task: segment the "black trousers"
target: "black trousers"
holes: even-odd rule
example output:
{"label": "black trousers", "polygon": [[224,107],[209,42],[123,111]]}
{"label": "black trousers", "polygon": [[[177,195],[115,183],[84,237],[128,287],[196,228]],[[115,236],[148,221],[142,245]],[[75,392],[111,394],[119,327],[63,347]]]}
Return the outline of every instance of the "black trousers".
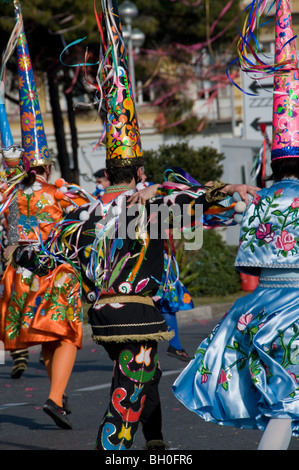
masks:
{"label": "black trousers", "polygon": [[110,402],[99,428],[96,446],[97,450],[125,450],[131,448],[140,422],[146,441],[163,439],[161,428],[162,426],[160,398],[158,388],[159,382],[162,374],[158,364],[157,347],[157,342],[150,341],[146,342],[112,343],[103,345],[114,364],[110,393]]}

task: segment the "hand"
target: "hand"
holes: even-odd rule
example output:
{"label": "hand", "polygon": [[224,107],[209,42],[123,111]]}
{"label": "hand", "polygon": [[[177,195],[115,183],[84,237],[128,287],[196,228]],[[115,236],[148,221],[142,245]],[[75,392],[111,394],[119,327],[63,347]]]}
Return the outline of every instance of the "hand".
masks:
{"label": "hand", "polygon": [[128,198],[128,207],[130,207],[136,203],[142,204],[143,205],[149,200],[156,196],[156,192],[157,190],[160,185],[159,184],[155,184],[147,187],[139,191],[136,191],[133,195]]}
{"label": "hand", "polygon": [[232,196],[235,192],[239,193],[239,194],[246,204],[248,204],[248,194],[252,195],[253,197],[257,194],[255,193],[261,189],[261,188],[244,184],[229,184],[220,190],[224,193]]}
{"label": "hand", "polygon": [[4,250],[3,254],[6,261],[8,260],[18,245],[10,245],[8,246],[4,249]]}

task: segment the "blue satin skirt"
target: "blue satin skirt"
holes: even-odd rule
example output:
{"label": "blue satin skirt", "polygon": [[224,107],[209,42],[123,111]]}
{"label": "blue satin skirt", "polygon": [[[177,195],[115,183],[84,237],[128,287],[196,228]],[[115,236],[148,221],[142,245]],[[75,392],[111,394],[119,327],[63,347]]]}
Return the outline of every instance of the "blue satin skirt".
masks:
{"label": "blue satin skirt", "polygon": [[262,271],[258,286],[253,293],[237,300],[229,311],[206,339],[200,345],[196,351],[193,358],[174,383],[173,391],[178,400],[205,420],[219,424],[243,428],[264,430],[270,418],[292,418],[292,435],[299,436],[299,271],[290,272],[280,269]]}

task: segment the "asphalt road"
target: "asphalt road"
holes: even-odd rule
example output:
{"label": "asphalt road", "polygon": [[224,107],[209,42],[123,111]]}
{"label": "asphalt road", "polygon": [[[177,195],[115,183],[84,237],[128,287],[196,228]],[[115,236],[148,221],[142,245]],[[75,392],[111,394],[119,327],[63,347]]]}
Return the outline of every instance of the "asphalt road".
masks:
{"label": "asphalt road", "polygon": [[[39,361],[39,347],[31,348],[29,365],[27,370],[20,379],[12,380],[10,376],[12,361],[7,353],[5,364],[0,365],[0,450],[93,450],[96,438],[98,426],[107,406],[112,369],[112,365],[103,348],[93,343],[88,332],[84,337],[84,348],[78,352],[76,363],[68,387],[68,394],[72,412],[70,416],[73,426],[72,430],[60,430],[41,409],[48,395],[49,383],[44,367]],[[160,361],[163,373],[160,385],[160,392],[163,411],[163,427],[164,439],[171,450],[183,452],[202,450],[255,450],[262,433],[257,430],[242,430],[231,427],[225,427],[205,422],[195,414],[186,409],[172,394],[171,385],[184,366],[183,362],[166,355],[167,343],[161,343],[159,349]],[[191,354],[212,329],[218,319],[194,321],[180,325],[180,338],[184,348]],[[145,444],[141,429],[139,429],[135,441],[133,450],[143,450]],[[293,438],[289,450],[299,450],[299,439]]]}

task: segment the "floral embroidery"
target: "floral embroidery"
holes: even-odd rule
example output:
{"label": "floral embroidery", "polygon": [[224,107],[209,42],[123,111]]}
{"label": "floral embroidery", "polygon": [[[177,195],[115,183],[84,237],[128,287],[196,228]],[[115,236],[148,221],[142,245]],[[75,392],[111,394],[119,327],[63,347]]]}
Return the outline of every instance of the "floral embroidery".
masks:
{"label": "floral embroidery", "polygon": [[291,205],[292,208],[295,209],[299,207],[299,198],[297,197],[295,198],[294,199]]}
{"label": "floral embroidery", "polygon": [[[246,364],[248,364],[252,382],[256,384],[259,380],[259,375],[263,368],[259,360],[255,349],[246,350],[243,345],[244,341],[243,336],[246,336],[252,342],[253,338],[263,324],[263,322],[268,313],[263,309],[255,316],[251,313],[246,313],[241,315],[236,325],[236,329],[242,336],[234,335],[231,344],[226,344],[226,349],[231,350],[235,352],[235,360],[229,364],[223,362],[217,381],[218,386],[227,391],[229,390],[229,384],[230,380],[233,376],[233,369],[237,367],[237,371],[245,368]],[[218,324],[215,330],[208,340],[206,346],[201,348],[196,351],[195,355],[202,355],[202,359],[200,367],[198,371],[201,375],[201,383],[204,384],[208,382],[209,378],[213,373],[209,368],[209,365],[204,362],[205,358],[205,353],[215,336],[220,324]]]}
{"label": "floral embroidery", "polygon": [[244,314],[240,317],[238,321],[237,326],[238,331],[242,332],[243,331],[247,328],[248,324],[250,323],[253,318],[253,315],[250,313],[246,314]]}
{"label": "floral embroidery", "polygon": [[296,240],[294,236],[285,230],[284,229],[281,233],[281,235],[277,237],[275,245],[281,250],[289,251],[293,249],[296,243]]}
{"label": "floral embroidery", "polygon": [[296,228],[299,224],[298,216],[299,212],[299,198],[295,197],[289,207],[284,210],[279,209],[279,203],[278,199],[284,194],[284,188],[278,188],[271,197],[267,195],[264,199],[257,194],[253,201],[253,213],[248,219],[247,226],[242,226],[242,235],[240,241],[240,247],[244,250],[249,248],[254,254],[256,248],[264,246],[267,250],[269,244],[274,243],[276,248],[278,249],[277,256],[281,256],[285,257],[299,253],[299,237],[295,237],[289,230],[292,228]]}
{"label": "floral embroidery", "polygon": [[[269,357],[269,361],[264,362],[258,352],[253,346],[255,336],[267,322],[268,314],[264,307],[260,312],[255,315],[251,313],[245,313],[240,316],[236,325],[237,332],[226,345],[226,349],[235,352],[234,356],[228,355],[223,356],[221,368],[217,378],[217,385],[227,392],[229,392],[230,386],[230,381],[233,377],[233,372],[235,368],[238,373],[247,366],[251,379],[253,385],[258,385],[264,383],[266,378],[267,383],[271,384],[271,380],[276,377],[272,368],[272,364],[279,364],[293,379],[298,390],[299,376],[295,373],[297,369],[293,367],[299,364],[299,329],[298,324],[294,323],[284,330],[278,330],[276,338],[268,344],[263,344],[262,347],[265,354]],[[206,359],[206,352],[214,338],[214,336],[197,350],[195,354],[202,356],[198,370],[201,377],[201,384],[205,384],[209,382],[209,377],[213,375],[213,369],[208,366]],[[293,397],[294,391],[288,396]]]}
{"label": "floral embroidery", "polygon": [[41,183],[35,182],[31,187],[27,187],[23,188],[22,196],[26,196],[26,202],[27,214],[20,214],[18,221],[18,225],[22,227],[22,231],[27,235],[32,232],[38,227],[40,223],[50,223],[54,222],[53,218],[47,212],[43,212],[44,208],[48,205],[52,205],[54,201],[50,195],[46,193],[42,193],[39,199],[36,204],[37,209],[35,215],[30,215],[30,201],[36,192],[42,189]]}
{"label": "floral embroidery", "polygon": [[28,217],[24,215],[20,215],[18,222],[18,225],[22,226],[22,227],[25,232],[29,232],[31,231],[33,227],[38,227],[38,220],[36,216],[32,216]]}
{"label": "floral embroidery", "polygon": [[225,370],[223,369],[221,369],[218,380],[218,385],[221,385],[224,390],[228,390],[228,385],[229,379],[233,376],[229,373],[225,372]]}
{"label": "floral embroidery", "polygon": [[29,131],[32,129],[33,129],[35,123],[34,116],[33,114],[29,112],[25,112],[22,116],[21,121],[22,130],[30,132]]}
{"label": "floral embroidery", "polygon": [[263,240],[267,243],[269,243],[274,240],[274,235],[275,235],[271,228],[273,224],[269,223],[266,224],[260,223],[256,231],[256,238],[262,240]]}
{"label": "floral embroidery", "polygon": [[[25,275],[22,274],[22,281],[27,288],[21,295],[17,292],[13,291],[6,315],[6,329],[8,338],[12,340],[19,336],[22,329],[29,327],[37,312],[42,317],[49,315],[49,320],[55,321],[82,322],[82,312],[80,299],[80,287],[76,275],[72,274],[61,273],[61,276],[56,277],[57,282],[53,289],[50,285],[42,296],[38,295],[33,298],[32,304],[28,304],[28,295],[32,290],[36,291],[39,286],[39,279],[31,273],[29,277],[24,270]],[[46,300],[45,308],[40,309],[43,300]]]}
{"label": "floral embroidery", "polygon": [[[201,376],[201,383],[207,383],[209,375],[211,375],[211,372],[209,371],[209,367],[205,365],[203,361],[202,360],[200,368],[197,370],[200,372]],[[195,354],[197,354],[201,352],[201,354],[204,354],[204,350],[197,350]]]}

